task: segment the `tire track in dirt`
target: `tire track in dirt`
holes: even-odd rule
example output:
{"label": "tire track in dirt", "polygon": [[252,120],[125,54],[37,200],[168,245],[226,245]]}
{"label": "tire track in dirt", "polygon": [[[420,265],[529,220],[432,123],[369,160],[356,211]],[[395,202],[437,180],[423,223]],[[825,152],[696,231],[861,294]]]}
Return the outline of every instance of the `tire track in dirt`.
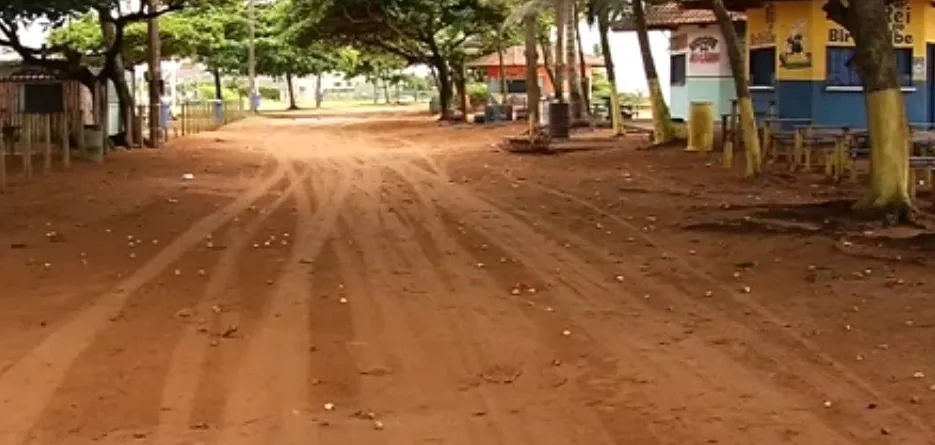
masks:
{"label": "tire track in dirt", "polygon": [[257,184],[241,197],[225,207],[201,219],[176,238],[150,260],[106,294],[101,296],[46,338],[27,355],[6,370],[0,377],[0,437],[0,444],[18,444],[22,443],[75,360],[95,339],[111,319],[119,315],[130,296],[157,276],[210,233],[243,212],[250,204],[266,194],[284,178],[285,170],[279,166],[268,178],[257,179]]}
{"label": "tire track in dirt", "polygon": [[[499,432],[489,433],[489,420],[480,415],[472,420],[470,412],[450,413],[451,409],[473,410],[486,413],[489,408],[471,392],[467,381],[475,376],[473,370],[463,366],[463,358],[444,346],[450,339],[450,331],[431,306],[424,305],[424,296],[438,293],[437,278],[431,275],[431,266],[417,268],[409,262],[415,254],[408,248],[404,253],[401,246],[410,242],[407,236],[398,232],[398,224],[385,204],[386,200],[378,173],[379,166],[371,166],[368,177],[349,204],[343,217],[353,243],[359,253],[355,257],[348,247],[338,250],[346,276],[362,275],[362,286],[354,293],[366,297],[354,307],[354,317],[361,319],[378,319],[383,329],[369,332],[362,325],[354,355],[359,367],[367,368],[379,363],[398,363],[399,368],[386,377],[390,382],[363,382],[383,389],[385,396],[375,399],[367,392],[369,399],[357,403],[387,404],[405,412],[387,413],[386,443],[397,443],[419,437],[426,441],[444,442],[451,441],[462,442],[464,438],[472,438],[466,443],[519,443],[505,441]],[[345,443],[362,443],[358,440],[349,435],[345,437]],[[452,399],[463,402],[453,404]]]}
{"label": "tire track in dirt", "polygon": [[[826,377],[818,382],[808,382],[807,379],[803,379],[809,388],[820,391],[825,390],[830,387],[837,387],[838,393],[850,394],[856,400],[860,400],[860,397],[854,397],[853,388],[849,387],[843,389],[835,376],[828,375],[823,362],[831,359],[825,355],[819,353],[817,363],[809,358],[798,358],[795,360],[807,369],[812,369],[817,374]],[[590,209],[604,216],[611,217],[617,222],[626,226],[655,246],[660,245],[642,233],[633,225],[581,199],[548,187],[536,184],[536,186],[540,188],[544,191],[575,202],[585,205]],[[901,422],[892,422],[891,425],[896,423],[898,429],[902,430],[905,428],[926,431],[925,435],[930,435],[931,430],[917,420],[910,412],[896,412],[897,418],[901,419]],[[433,175],[431,171],[427,172],[423,169],[416,168],[419,174],[431,176],[435,176],[439,179],[437,184],[443,187],[454,187],[449,177],[422,151],[422,155],[437,173]],[[786,362],[781,358],[789,358],[788,352],[780,349],[772,348],[772,355],[767,355],[761,354],[760,362],[764,358],[768,358],[766,362],[771,362],[777,364],[779,369],[785,369]],[[712,277],[708,276],[704,272],[693,267],[683,258],[677,256],[676,260],[680,262],[683,267],[687,266],[692,274],[700,275],[709,281],[715,281]],[[862,431],[854,431],[851,427],[851,434],[855,436],[863,436],[867,440],[874,440],[879,431],[874,428],[866,429]],[[882,400],[878,396],[878,392],[867,386],[859,384],[855,386],[870,393],[868,399],[873,400]],[[742,297],[722,283],[718,283],[722,290],[726,290],[735,300]],[[662,293],[672,293],[673,287],[660,283],[655,283],[655,288],[660,290],[660,284],[664,290]],[[776,326],[782,326],[781,322],[774,316],[770,314],[766,317],[768,322]],[[416,144],[399,138],[395,138],[402,143],[415,148]],[[742,320],[731,320],[737,325],[746,327]],[[759,313],[766,308],[759,307],[754,309],[755,313]],[[723,319],[723,315],[715,312],[710,314]],[[794,380],[798,379],[802,376],[796,375],[788,375]],[[778,331],[776,332],[780,337],[785,336],[786,332]],[[888,401],[889,406],[898,406],[892,401]],[[502,211],[504,210],[494,207],[493,212]],[[593,251],[599,251],[599,247],[593,246]],[[854,375],[845,370],[845,375],[854,376]],[[502,175],[509,179],[514,180],[508,175]],[[537,228],[529,227],[534,233]],[[857,412],[861,415],[866,415],[866,412]],[[755,329],[749,331],[756,335]],[[801,337],[792,339],[798,341]],[[907,419],[905,415],[913,416]],[[538,223],[534,225],[538,228]],[[843,427],[839,423],[838,427]],[[897,408],[898,411],[902,411],[901,409]],[[817,347],[811,351],[817,350]]]}
{"label": "tire track in dirt", "polygon": [[[823,354],[818,354],[819,362],[805,358],[797,358],[796,362],[808,369],[812,369],[815,373],[825,378],[816,382],[806,379],[800,379],[800,375],[788,375],[795,380],[799,379],[805,382],[810,390],[825,391],[830,387],[836,387],[838,393],[850,394],[853,399],[860,400],[860,397],[855,397],[852,387],[842,387],[836,377],[828,374],[822,361],[831,360]],[[642,233],[637,228],[618,217],[611,215],[607,212],[581,199],[545,186],[537,185],[540,188],[547,192],[587,206],[588,208],[605,216],[612,217],[617,222],[622,224],[656,246],[660,245]],[[437,173],[435,175],[417,167],[412,167],[419,170],[416,172],[426,177],[436,176],[438,180],[437,184],[443,187],[453,187],[450,179],[423,151],[422,155]],[[778,365],[778,369],[786,369],[785,365],[787,364],[785,360],[790,358],[788,352],[784,350],[773,348],[770,354],[761,354],[758,360],[762,363],[764,358],[768,362]],[[899,422],[893,422],[889,425],[896,424],[901,431],[906,427],[909,429],[920,429],[927,432],[922,435],[924,436],[931,435],[925,425],[912,420],[918,420],[911,418],[907,419],[903,414],[909,414],[911,417],[911,413],[901,413],[897,412],[896,416],[903,421]],[[837,426],[849,429],[852,436],[862,436],[867,440],[875,440],[878,433],[877,429],[871,427],[862,431],[854,431],[853,427],[849,428],[845,425],[838,424]],[[715,281],[712,277],[706,275],[704,272],[692,267],[684,258],[678,257],[677,260],[681,263],[680,265],[689,267],[691,272],[696,275],[700,274],[709,281]],[[653,283],[656,290],[663,289],[662,293],[667,293],[672,294],[673,288],[662,283]],[[870,389],[868,399],[873,400],[880,400],[877,391]],[[779,320],[773,316],[767,318],[769,322],[776,326],[781,326]],[[487,209],[488,218],[491,211],[495,213],[499,211],[502,212],[511,213],[495,207],[492,209]],[[742,326],[746,327],[742,320],[731,320],[734,326]],[[739,296],[733,290],[727,289],[728,293],[736,300]],[[415,147],[414,143],[397,138],[402,143],[410,146]],[[534,227],[529,227],[530,233],[534,233],[540,224],[536,223]],[[714,317],[718,317],[723,319],[723,314],[708,312]],[[865,391],[869,388],[858,384],[857,387]],[[593,245],[591,251],[599,251],[598,247]],[[726,285],[722,283],[718,283],[723,290],[726,289]],[[775,332],[780,336],[784,336],[786,332]],[[751,334],[756,335],[755,329],[750,329]],[[890,401],[889,406],[899,406]],[[859,415],[866,415],[866,412],[858,412]],[[507,175],[503,175],[508,179],[514,179]],[[481,198],[481,204],[487,204]],[[680,288],[675,294],[681,293]],[[908,420],[911,425],[907,425],[906,419]],[[867,426],[871,424],[868,418]],[[878,411],[877,416],[878,419],[880,414]],[[761,310],[754,310],[759,313]],[[563,262],[567,262],[567,257]],[[709,319],[717,319],[709,317]],[[763,351],[755,351],[758,353]],[[813,376],[811,380],[815,380]]]}
{"label": "tire track in dirt", "polygon": [[[443,212],[420,185],[406,177],[405,169],[391,168],[416,198],[417,204],[413,212],[395,212],[409,217],[410,234],[423,242],[421,258],[431,258],[431,265],[413,264],[413,268],[435,267],[438,271],[438,276],[448,287],[448,292],[437,292],[438,296],[449,295],[447,303],[454,313],[454,329],[460,339],[474,339],[475,345],[465,341],[461,346],[486,362],[482,367],[486,369],[519,357],[534,357],[539,360],[523,365],[523,380],[515,392],[509,389],[486,395],[497,397],[492,403],[523,408],[509,410],[513,417],[522,417],[523,421],[509,420],[526,442],[538,444],[563,444],[572,443],[607,444],[615,442],[591,411],[575,407],[583,397],[581,393],[563,394],[551,388],[563,385],[562,371],[554,371],[555,365],[547,357],[558,357],[553,350],[564,350],[564,356],[578,358],[579,351],[561,345],[568,345],[568,340],[562,338],[561,328],[544,325],[529,315],[528,309],[503,298],[517,282],[508,280],[515,277],[495,276],[496,265],[477,268],[478,259],[462,246],[462,242],[443,222]],[[628,438],[644,437],[631,427]],[[511,344],[496,343],[495,338],[510,338]],[[557,429],[557,425],[570,425],[575,428]]]}
{"label": "tire track in dirt", "polygon": [[[160,418],[154,434],[154,443],[168,443],[181,437],[192,436],[191,418],[199,385],[202,379],[203,365],[209,346],[205,333],[198,332],[201,327],[191,324],[186,330],[175,349],[162,391],[162,401],[160,405]],[[192,309],[192,317],[208,316],[227,290],[236,283],[237,265],[252,239],[263,227],[269,218],[290,199],[294,198],[298,184],[291,180],[287,190],[266,206],[262,210],[244,229],[232,235],[227,247],[210,274],[210,278],[200,302]],[[305,181],[308,175],[302,175],[298,181]]]}
{"label": "tire track in dirt", "polygon": [[[474,224],[479,232],[496,242],[514,257],[523,258],[526,265],[544,281],[555,287],[564,287],[579,295],[582,312],[604,310],[606,305],[594,297],[617,291],[604,284],[607,280],[579,259],[556,247],[551,247],[553,243],[538,233],[538,229],[509,216],[498,209],[432,175],[412,169],[412,177],[422,176],[421,182],[437,196],[450,196],[448,210]],[[669,386],[689,393],[693,388],[710,387],[723,394],[717,398],[723,412],[732,412],[742,418],[749,412],[739,413],[725,405],[727,399],[739,399],[744,392],[740,382],[751,394],[764,390],[762,383],[748,372],[744,371],[726,357],[702,345],[676,348],[678,353],[650,354],[653,343],[637,343],[622,336],[618,326],[589,320],[577,328],[589,333],[597,344],[631,344],[627,350],[637,356],[622,355],[616,350],[610,351],[619,357],[623,363],[633,363],[636,358],[655,367],[655,372],[671,376]],[[661,328],[666,320],[660,318],[649,324],[644,316],[641,320],[629,320],[628,324],[641,326],[636,332],[668,339],[675,332],[667,332]],[[827,442],[847,443],[843,438],[817,426],[816,422],[800,419],[790,424],[801,424],[811,428],[810,435]],[[777,406],[787,406],[787,412],[797,415],[798,408],[777,391],[770,391],[768,398]],[[732,375],[736,375],[735,386],[728,388],[718,384],[721,375],[713,370],[733,369]],[[727,437],[723,426],[712,426],[711,435]],[[553,276],[556,269],[562,270],[561,276]],[[659,406],[659,400],[646,400]],[[747,410],[756,408],[749,405]]]}
{"label": "tire track in dirt", "polygon": [[[222,428],[215,443],[226,445],[274,443],[278,445],[306,444],[315,437],[314,428],[304,412],[307,404],[310,342],[308,323],[308,309],[311,289],[303,261],[314,261],[333,229],[338,213],[351,187],[348,172],[326,165],[311,175],[318,179],[329,173],[338,175],[333,191],[315,213],[311,206],[311,196],[303,180],[295,192],[297,207],[295,235],[292,251],[272,293],[267,313],[251,339],[241,367],[234,380],[222,418]],[[290,167],[287,174],[293,182],[298,181],[296,172]]]}
{"label": "tire track in dirt", "polygon": [[[394,333],[385,329],[386,324],[380,304],[383,296],[392,291],[386,282],[378,283],[370,279],[377,270],[370,268],[363,256],[372,254],[361,249],[351,234],[366,227],[362,223],[365,216],[355,210],[355,202],[363,195],[371,195],[373,183],[379,180],[373,168],[363,168],[355,180],[353,189],[341,211],[336,230],[330,244],[331,249],[318,258],[324,263],[316,269],[314,285],[325,291],[331,288],[331,294],[322,295],[321,303],[311,309],[313,322],[310,327],[315,343],[313,370],[317,383],[309,395],[311,405],[317,408],[316,418],[324,427],[319,429],[318,442],[330,444],[393,444],[391,431],[397,431],[396,425],[389,425],[386,432],[376,428],[377,422],[392,424],[388,417],[393,415],[373,395],[393,391],[398,386],[397,380],[402,363],[397,355],[397,343],[392,340]],[[323,408],[328,402],[335,405],[332,411]],[[376,267],[386,267],[385,263]]]}
{"label": "tire track in dirt", "polygon": [[[679,268],[701,282],[725,296],[745,312],[755,314],[766,323],[771,339],[760,336],[763,340],[759,344],[776,343],[780,341],[796,355],[795,362],[799,362],[803,367],[817,370],[819,374],[824,376],[824,381],[819,383],[809,382],[808,378],[802,379],[817,391],[827,392],[829,388],[838,387],[837,393],[850,393],[854,401],[871,400],[887,408],[879,410],[874,417],[879,418],[881,411],[899,420],[891,423],[899,426],[900,430],[915,429],[927,437],[935,437],[935,430],[930,423],[913,413],[902,408],[901,403],[888,397],[844,364],[823,352],[818,345],[793,331],[784,328],[786,324],[777,315],[751,297],[740,294],[731,286],[692,264],[682,256],[665,250],[664,245],[642,231],[630,222],[578,197],[544,185],[526,182],[526,184],[545,193],[560,197],[591,211],[623,227],[635,236],[643,239],[653,248],[666,253]],[[713,310],[711,316],[724,318],[722,311]],[[734,320],[738,325],[749,325],[750,321]],[[578,241],[579,245],[591,244],[579,236]],[[854,394],[855,390],[864,393],[861,397]],[[507,179],[514,180],[511,176],[504,174]],[[867,414],[858,410],[857,415]],[[840,388],[846,384],[849,388]],[[935,443],[934,439],[926,443]],[[781,359],[779,362],[790,363]]]}

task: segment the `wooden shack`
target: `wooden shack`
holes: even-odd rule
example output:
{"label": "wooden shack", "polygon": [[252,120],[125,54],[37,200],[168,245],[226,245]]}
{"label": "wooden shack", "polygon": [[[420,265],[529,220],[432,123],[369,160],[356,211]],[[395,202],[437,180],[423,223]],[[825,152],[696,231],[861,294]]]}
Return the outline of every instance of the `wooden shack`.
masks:
{"label": "wooden shack", "polygon": [[48,172],[52,169],[52,157],[60,157],[65,168],[70,164],[70,147],[83,147],[86,101],[85,89],[78,81],[61,79],[58,75],[37,67],[21,66],[6,72],[0,79],[0,149],[0,189],[4,188],[8,171],[22,171],[27,178],[32,177],[34,156],[40,156],[43,163],[43,171]]}

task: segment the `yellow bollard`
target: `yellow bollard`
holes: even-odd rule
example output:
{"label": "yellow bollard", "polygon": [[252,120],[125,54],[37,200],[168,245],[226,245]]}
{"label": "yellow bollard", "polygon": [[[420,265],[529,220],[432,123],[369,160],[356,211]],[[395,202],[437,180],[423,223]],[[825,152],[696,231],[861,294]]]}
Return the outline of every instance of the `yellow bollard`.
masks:
{"label": "yellow bollard", "polygon": [[804,129],[798,126],[794,131],[794,141],[793,152],[789,163],[790,165],[790,171],[795,172],[798,168],[800,162],[801,162],[804,152]]}
{"label": "yellow bollard", "polygon": [[712,150],[714,139],[714,130],[713,107],[712,102],[692,102],[690,108],[690,116],[688,124],[688,143],[685,151],[706,153]]}

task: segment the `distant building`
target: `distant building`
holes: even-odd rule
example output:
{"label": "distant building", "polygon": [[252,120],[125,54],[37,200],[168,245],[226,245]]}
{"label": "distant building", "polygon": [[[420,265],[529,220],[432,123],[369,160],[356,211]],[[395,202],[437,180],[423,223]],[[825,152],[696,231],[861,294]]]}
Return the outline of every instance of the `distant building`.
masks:
{"label": "distant building", "polygon": [[[489,92],[495,96],[501,93],[501,79],[505,77],[507,84],[507,90],[508,94],[524,95],[527,90],[525,46],[514,46],[504,50],[504,69],[502,74],[500,71],[499,54],[495,52],[471,61],[466,65],[470,68],[479,69],[484,73]],[[555,95],[555,87],[545,65],[545,61],[542,53],[538,50],[539,56],[537,72],[538,82],[543,96]],[[602,57],[590,55],[585,55],[585,73],[587,89],[586,94],[590,94],[590,81],[595,68],[604,68],[604,62]],[[569,91],[566,80],[565,91]]]}
{"label": "distant building", "polygon": [[[715,116],[730,112],[731,102],[736,98],[735,87],[722,34],[713,13],[709,10],[684,8],[680,2],[673,1],[656,5],[647,3],[646,14],[647,27],[651,30],[670,31],[670,113],[673,118],[687,119],[691,101],[708,101],[713,104]],[[631,18],[612,25],[612,30],[620,32],[632,32],[637,28]],[[739,35],[743,35],[746,17],[742,14],[731,13]]]}

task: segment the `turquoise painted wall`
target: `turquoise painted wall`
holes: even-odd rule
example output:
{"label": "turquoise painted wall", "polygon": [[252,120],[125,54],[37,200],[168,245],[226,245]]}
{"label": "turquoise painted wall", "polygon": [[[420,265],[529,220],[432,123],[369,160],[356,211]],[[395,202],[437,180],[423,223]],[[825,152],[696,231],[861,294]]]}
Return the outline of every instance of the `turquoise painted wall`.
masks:
{"label": "turquoise painted wall", "polygon": [[686,88],[690,93],[687,98],[688,103],[695,101],[712,101],[715,120],[719,121],[722,114],[730,113],[731,101],[736,97],[734,83],[731,78],[713,77],[689,77],[686,82]]}
{"label": "turquoise painted wall", "polygon": [[681,119],[688,119],[688,108],[689,104],[688,95],[688,91],[685,85],[670,85],[670,101],[669,105],[670,109],[670,114],[672,118]]}

